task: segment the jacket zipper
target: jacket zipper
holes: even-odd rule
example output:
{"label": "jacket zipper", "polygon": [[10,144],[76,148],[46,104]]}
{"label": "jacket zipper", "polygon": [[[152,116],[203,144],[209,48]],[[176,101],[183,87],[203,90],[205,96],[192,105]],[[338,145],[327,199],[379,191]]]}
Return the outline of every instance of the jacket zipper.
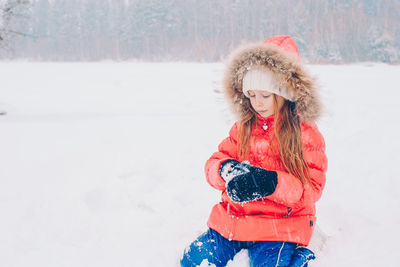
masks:
{"label": "jacket zipper", "polygon": [[290,217],[292,210],[292,208],[291,207],[287,207],[287,214],[285,215],[283,215],[281,216],[285,218]]}

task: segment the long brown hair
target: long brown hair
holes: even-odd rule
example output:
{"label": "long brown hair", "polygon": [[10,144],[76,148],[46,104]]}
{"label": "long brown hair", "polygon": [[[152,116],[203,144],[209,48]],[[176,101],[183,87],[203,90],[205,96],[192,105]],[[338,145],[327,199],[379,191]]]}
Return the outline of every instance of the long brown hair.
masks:
{"label": "long brown hair", "polygon": [[[314,189],[309,176],[309,168],[305,160],[301,138],[300,118],[296,112],[296,103],[286,100],[285,100],[279,111],[277,96],[273,93],[274,109],[274,124],[275,134],[271,145],[278,145],[281,159],[284,166],[289,173],[295,176],[304,184],[309,183]],[[257,114],[251,105],[247,105],[250,112],[244,113],[239,122],[239,140],[238,145],[239,157],[239,161],[248,160],[250,139],[252,130],[256,123],[257,118]]]}

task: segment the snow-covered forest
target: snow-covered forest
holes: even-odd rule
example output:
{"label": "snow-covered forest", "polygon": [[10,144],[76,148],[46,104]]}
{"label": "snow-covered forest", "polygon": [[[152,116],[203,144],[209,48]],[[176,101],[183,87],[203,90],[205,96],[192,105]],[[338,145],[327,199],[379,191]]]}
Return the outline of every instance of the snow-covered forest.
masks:
{"label": "snow-covered forest", "polygon": [[400,59],[400,0],[329,0],[325,1],[303,0],[294,1],[290,0],[275,1],[245,0],[112,0],[31,0],[32,4],[15,23],[15,29],[28,35],[13,40],[12,49],[2,54],[3,58],[11,59],[20,58],[51,61],[137,60],[154,61],[220,61],[235,47],[243,42],[264,40],[267,36],[289,34],[294,38],[299,47],[300,53],[307,61],[315,63],[341,63],[367,61],[398,63]]}

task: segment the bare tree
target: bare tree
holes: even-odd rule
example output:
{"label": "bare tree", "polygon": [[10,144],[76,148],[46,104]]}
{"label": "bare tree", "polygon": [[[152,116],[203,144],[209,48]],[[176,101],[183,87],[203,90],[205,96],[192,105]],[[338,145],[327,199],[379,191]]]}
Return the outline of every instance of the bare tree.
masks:
{"label": "bare tree", "polygon": [[31,6],[31,0],[0,0],[0,48],[2,49],[7,48],[9,44],[11,39],[15,36],[27,36],[27,34],[19,31],[13,28],[14,20],[20,18],[26,18],[26,15],[24,13],[24,9],[27,9],[30,4]]}

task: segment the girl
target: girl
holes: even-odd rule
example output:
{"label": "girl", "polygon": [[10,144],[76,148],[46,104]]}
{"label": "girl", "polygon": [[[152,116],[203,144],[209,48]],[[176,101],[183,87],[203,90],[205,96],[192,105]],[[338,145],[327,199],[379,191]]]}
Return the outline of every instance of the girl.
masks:
{"label": "girl", "polygon": [[209,229],[187,248],[181,260],[181,266],[196,266],[207,263],[217,266],[224,266],[242,249],[247,249],[251,266],[307,266],[308,261],[315,258],[313,252],[307,248],[316,222],[315,211],[315,203],[320,197],[325,184],[325,175],[327,168],[324,140],[315,123],[321,112],[321,106],[314,79],[308,74],[300,60],[296,44],[290,36],[274,36],[261,43],[245,45],[232,53],[228,61],[224,79],[224,86],[227,97],[239,119],[231,129],[228,137],[221,142],[217,150],[206,163],[205,168],[206,177],[209,184],[222,192],[222,201],[213,207],[207,224]]}

